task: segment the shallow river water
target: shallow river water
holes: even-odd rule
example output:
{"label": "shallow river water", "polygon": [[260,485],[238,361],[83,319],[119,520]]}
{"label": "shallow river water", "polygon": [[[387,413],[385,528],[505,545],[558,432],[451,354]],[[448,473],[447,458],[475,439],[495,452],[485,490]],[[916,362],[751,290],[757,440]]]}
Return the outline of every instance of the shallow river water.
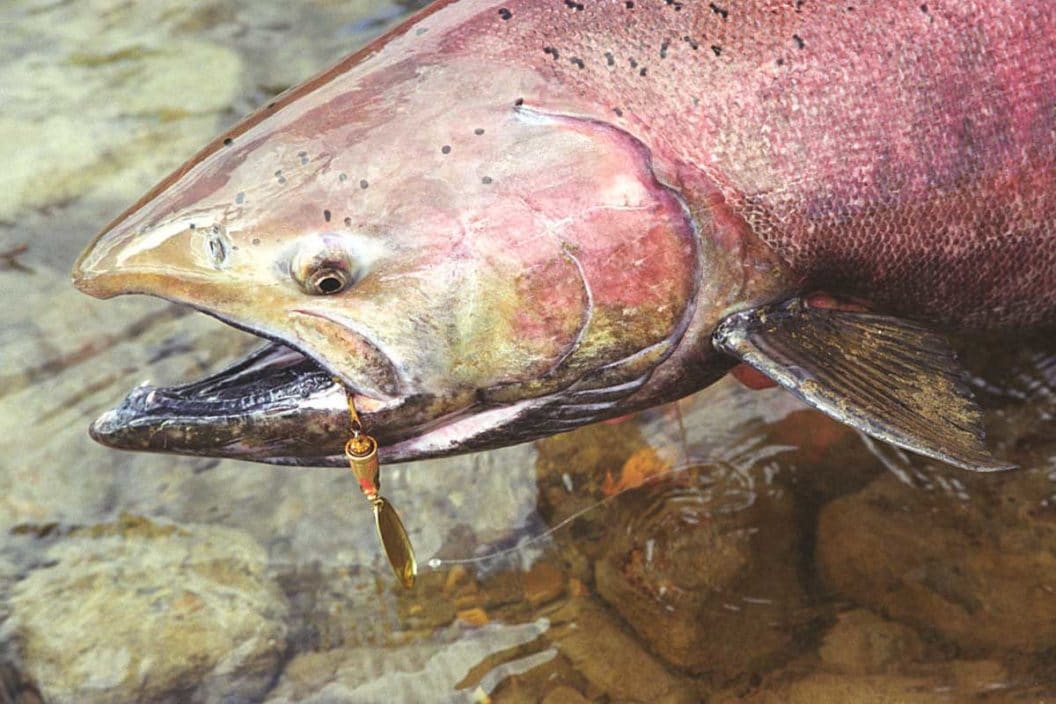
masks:
{"label": "shallow river water", "polygon": [[981,476],[915,458],[867,440],[777,391],[750,392],[727,380],[695,396],[622,423],[597,425],[525,446],[471,456],[385,468],[385,492],[400,508],[423,565],[419,584],[408,592],[397,587],[375,541],[369,511],[348,471],[280,468],[236,462],[112,452],[89,440],[86,425],[138,382],[175,383],[216,369],[256,345],[253,339],[185,309],[154,300],[95,301],[73,291],[67,274],[76,254],[102,225],[237,117],[352,50],[408,12],[412,5],[359,0],[7,0],[0,9],[0,480],[0,702],[604,702],[1056,702],[1056,346],[1041,340],[964,340],[997,454],[1021,465],[1014,473]]}

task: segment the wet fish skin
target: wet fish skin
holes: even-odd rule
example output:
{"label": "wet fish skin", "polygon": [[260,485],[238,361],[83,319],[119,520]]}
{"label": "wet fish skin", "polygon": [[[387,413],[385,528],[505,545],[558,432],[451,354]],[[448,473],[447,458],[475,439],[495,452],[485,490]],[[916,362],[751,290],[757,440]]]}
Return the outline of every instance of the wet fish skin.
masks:
{"label": "wet fish skin", "polygon": [[[731,363],[711,350],[710,333],[728,313],[814,289],[863,300],[872,308],[959,330],[1047,325],[1056,319],[1056,47],[1056,8],[1046,3],[987,2],[731,3],[438,2],[400,28],[267,106],[212,144],[115,221],[80,259],[74,277],[81,289],[100,296],[139,291],[185,302],[307,352],[376,407],[364,420],[388,431],[405,459],[510,443],[572,426],[680,397],[714,381]],[[360,279],[345,295],[307,297],[289,279],[322,251],[350,257]],[[440,445],[414,442],[444,418],[464,419],[515,407],[502,427],[476,427],[477,444],[456,433]],[[574,393],[623,387],[644,376],[646,380],[592,415]],[[298,461],[323,461],[317,448],[299,448]],[[224,453],[192,439],[185,440],[186,451]]]}
{"label": "wet fish skin", "polygon": [[[1052,323],[1056,306],[1056,168],[1056,9],[1048,2],[871,2],[847,4],[752,1],[732,3],[584,3],[582,11],[555,3],[505,3],[513,15],[485,50],[495,61],[528,60],[553,83],[594,100],[568,109],[619,125],[650,146],[659,180],[676,186],[696,212],[712,211],[711,237],[759,237],[806,286],[862,298],[886,310],[962,329]],[[484,13],[461,33],[486,32],[491,19]]]}

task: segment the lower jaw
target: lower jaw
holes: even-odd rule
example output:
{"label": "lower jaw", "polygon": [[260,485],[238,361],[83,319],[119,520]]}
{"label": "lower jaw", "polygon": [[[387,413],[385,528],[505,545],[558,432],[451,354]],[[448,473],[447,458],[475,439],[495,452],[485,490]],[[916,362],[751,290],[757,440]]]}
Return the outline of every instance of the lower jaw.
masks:
{"label": "lower jaw", "polygon": [[500,446],[511,442],[501,431],[529,408],[527,403],[482,410],[467,408],[424,424],[403,398],[389,403],[350,392],[310,357],[274,342],[219,373],[195,382],[171,388],[140,387],[132,391],[116,408],[101,415],[89,429],[94,440],[116,449],[238,459],[272,464],[328,467],[348,464],[342,450],[350,432],[349,393],[367,431],[377,437],[382,462],[405,462]]}
{"label": "lower jaw", "polygon": [[[253,420],[245,416],[222,418],[223,424],[210,424],[209,420],[181,417],[146,419],[131,423],[121,417],[121,408],[108,412],[95,421],[90,431],[95,440],[114,449],[226,458],[289,466],[336,467],[348,464],[343,449],[350,432],[346,398],[343,388],[336,386],[313,399],[296,413],[272,419],[267,433],[260,432]],[[458,417],[402,440],[379,440],[379,459],[386,464],[428,459],[505,446],[512,441],[501,431],[526,410],[523,403]]]}
{"label": "lower jaw", "polygon": [[[340,453],[349,428],[347,391],[324,369],[307,356],[275,342],[260,349],[225,370],[201,380],[172,388],[141,387],[132,391],[117,407],[101,416],[91,425],[90,434],[100,443],[117,449],[234,458],[270,463],[307,465],[324,464],[323,458]],[[379,409],[376,400],[353,396],[357,407]]]}
{"label": "lower jaw", "polygon": [[139,387],[116,408],[100,417],[90,431],[98,442],[117,449],[227,458],[282,465],[331,467],[347,465],[343,450],[350,433],[349,394],[363,421],[365,431],[377,437],[381,462],[406,462],[496,448],[570,430],[583,424],[628,412],[628,404],[652,373],[640,377],[642,384],[620,382],[611,388],[589,387],[583,392],[590,397],[576,400],[574,390],[490,407],[456,404],[444,414],[434,399],[382,401],[351,392],[313,359],[279,343],[272,343],[218,374],[196,382],[172,388]]}

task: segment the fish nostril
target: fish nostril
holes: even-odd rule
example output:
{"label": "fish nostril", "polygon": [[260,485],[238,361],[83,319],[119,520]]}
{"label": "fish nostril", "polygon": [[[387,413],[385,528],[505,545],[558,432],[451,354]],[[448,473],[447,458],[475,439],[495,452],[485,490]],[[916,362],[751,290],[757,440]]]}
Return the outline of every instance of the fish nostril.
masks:
{"label": "fish nostril", "polygon": [[214,227],[208,242],[209,253],[212,258],[215,268],[221,268],[225,263],[229,254],[229,247],[225,237],[219,227]]}

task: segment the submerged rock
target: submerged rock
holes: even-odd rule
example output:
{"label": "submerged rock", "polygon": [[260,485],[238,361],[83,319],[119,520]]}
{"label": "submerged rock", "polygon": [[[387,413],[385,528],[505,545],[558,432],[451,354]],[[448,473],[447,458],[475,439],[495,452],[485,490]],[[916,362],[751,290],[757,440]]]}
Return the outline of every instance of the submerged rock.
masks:
{"label": "submerged rock", "polygon": [[772,687],[766,687],[751,697],[720,700],[729,704],[826,704],[945,704],[964,700],[963,695],[940,689],[933,680],[926,678],[889,675],[858,676],[823,673],[816,673],[792,682]]}
{"label": "submerged rock", "polygon": [[388,648],[366,647],[343,648],[325,652],[300,654],[288,663],[279,682],[266,699],[267,704],[328,704],[340,702],[385,702],[394,704],[436,701],[482,701],[507,677],[540,666],[553,659],[554,652],[528,646],[546,630],[545,621],[513,625],[491,624],[467,631],[456,628],[441,632],[432,638],[411,638],[407,644]]}
{"label": "submerged rock", "polygon": [[816,653],[803,653],[781,668],[713,695],[710,701],[720,704],[840,704],[847,702],[870,704],[906,704],[977,701],[1000,704],[1052,701],[1051,693],[1038,686],[1043,681],[1035,673],[1013,673],[998,660],[949,660],[950,649],[937,641],[927,641],[909,627],[886,620],[866,610],[855,609],[842,613],[822,637]]}
{"label": "submerged rock", "polygon": [[609,701],[647,702],[651,704],[699,702],[704,688],[702,684],[669,670],[661,661],[642,648],[635,638],[624,630],[618,619],[589,599],[573,599],[552,615],[553,626],[546,636],[560,653],[571,661],[573,666],[599,694],[607,695]]}
{"label": "submerged rock", "polygon": [[929,488],[910,484],[889,473],[860,492],[829,503],[820,514],[816,559],[824,582],[838,593],[883,615],[939,634],[970,654],[1003,654],[1009,650],[1036,652],[1056,646],[1056,562],[1051,546],[1056,545],[1056,525],[1048,496],[1052,491],[1052,481],[1036,471],[1022,471],[983,478],[936,472]]}
{"label": "submerged rock", "polygon": [[[851,672],[840,666],[805,658],[785,669],[773,673],[757,683],[752,691],[722,692],[711,699],[718,704],[867,704],[929,704],[933,702],[956,703],[972,701],[1003,704],[1052,701],[1051,693],[1039,688],[1036,680],[1014,679],[1000,663],[993,661],[945,661],[922,663],[888,662],[883,665],[887,672]],[[837,624],[836,630],[846,627]]]}
{"label": "submerged rock", "polygon": [[606,554],[594,565],[598,594],[626,619],[652,650],[677,667],[725,679],[768,668],[790,656],[805,601],[797,566],[796,512],[788,494],[778,490],[748,491],[743,477],[731,468],[718,466],[702,469],[702,482],[657,483],[620,497]]}
{"label": "submerged rock", "polygon": [[849,673],[865,674],[886,672],[913,662],[922,655],[924,648],[920,638],[912,629],[902,624],[887,621],[865,610],[858,609],[840,614],[837,622],[825,636],[818,654],[826,667]]}
{"label": "submerged rock", "polygon": [[[726,429],[732,449],[718,451],[739,461],[686,466],[678,461],[680,445],[662,442],[655,447],[646,439],[660,434],[655,427],[644,434],[635,423],[596,425],[540,441],[537,464],[540,486],[540,511],[551,526],[575,519],[554,536],[570,568],[631,626],[642,648],[673,666],[721,682],[771,668],[795,655],[794,643],[808,614],[800,564],[804,537],[800,512],[792,492],[774,479],[785,467],[770,459],[777,453],[752,448],[740,440],[745,429]],[[587,568],[576,567],[585,558]]]}
{"label": "submerged rock", "polygon": [[248,701],[261,697],[274,677],[286,649],[285,599],[264,574],[266,559],[263,549],[244,532],[213,526],[159,524],[127,515],[118,522],[75,530],[46,551],[47,566],[35,570],[13,588],[3,635],[21,668],[50,703]]}
{"label": "submerged rock", "polygon": [[204,145],[233,120],[355,48],[402,14],[378,0],[321,1],[288,3],[247,0],[156,0],[142,4],[89,0],[73,3],[5,2],[4,37],[0,44],[0,84],[4,85],[4,110],[0,122],[0,236],[9,222],[38,235],[27,240],[52,252],[48,259],[66,268],[86,237]]}
{"label": "submerged rock", "polygon": [[584,697],[580,692],[566,685],[562,685],[549,691],[542,700],[540,704],[589,704],[589,700]]}

